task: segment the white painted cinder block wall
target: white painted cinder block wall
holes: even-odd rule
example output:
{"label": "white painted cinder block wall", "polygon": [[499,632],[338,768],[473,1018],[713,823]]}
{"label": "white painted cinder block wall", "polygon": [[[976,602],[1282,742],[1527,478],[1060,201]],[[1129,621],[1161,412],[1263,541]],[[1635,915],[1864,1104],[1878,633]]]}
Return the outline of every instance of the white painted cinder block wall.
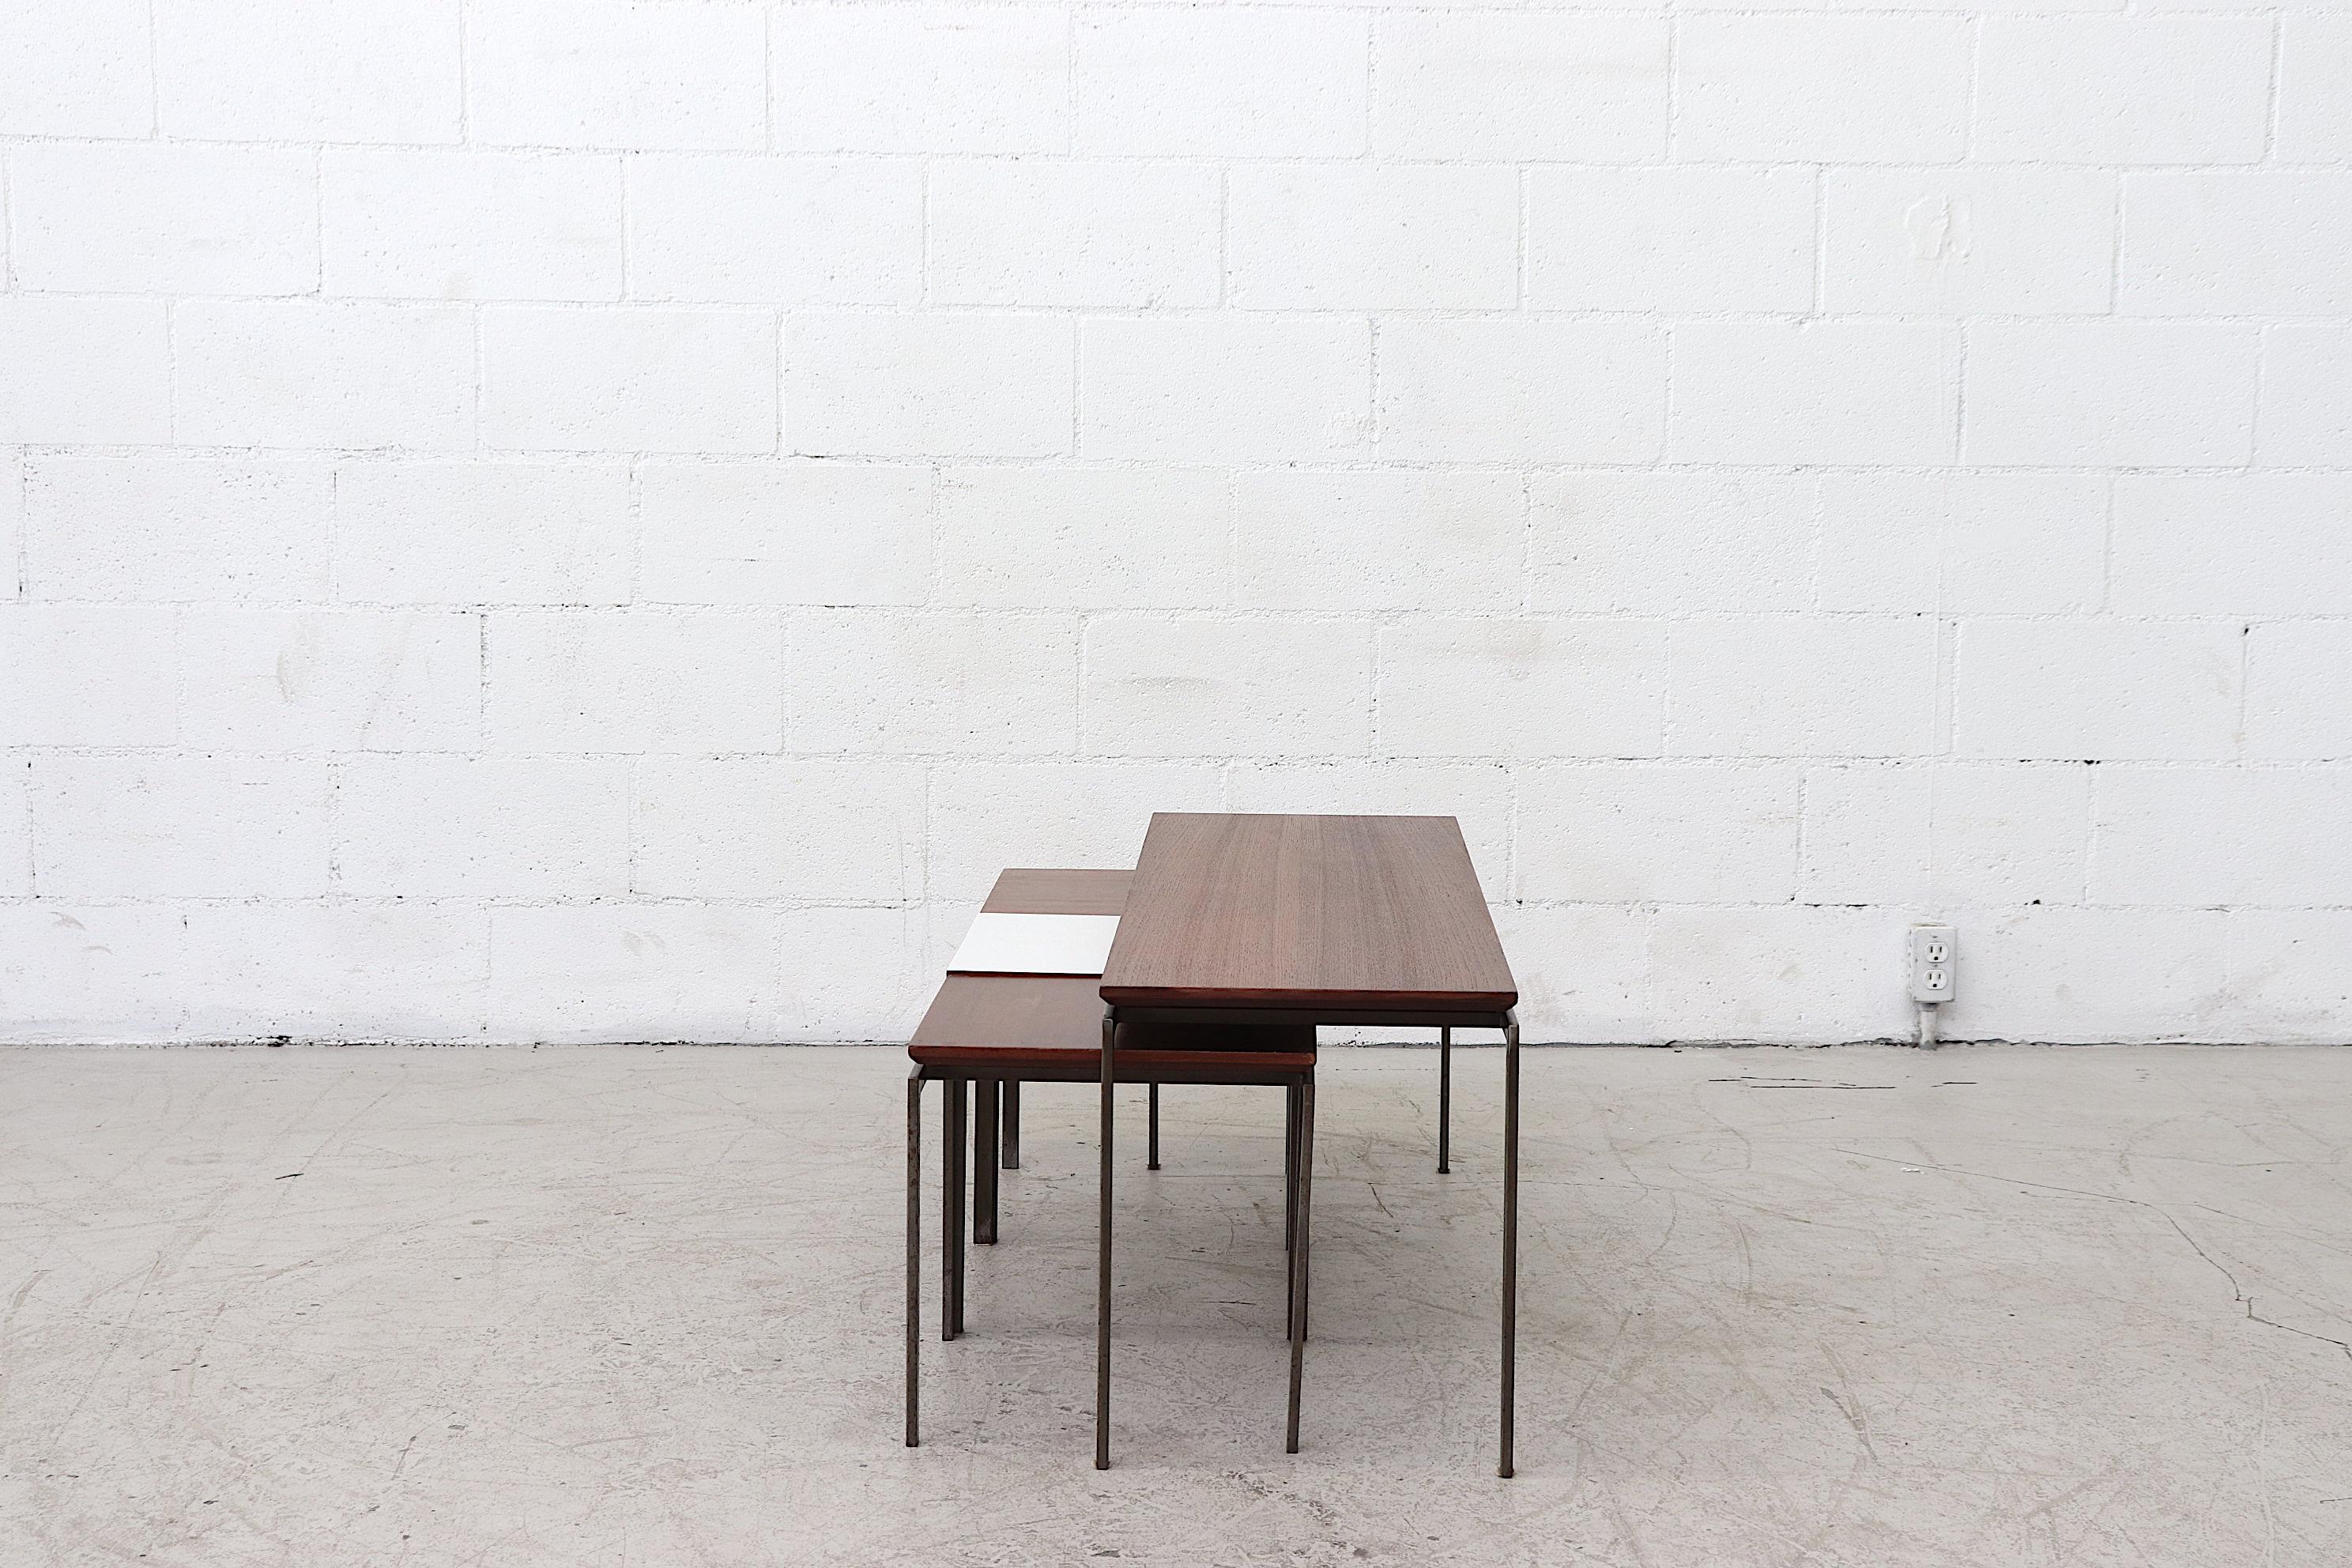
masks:
{"label": "white painted cinder block wall", "polygon": [[1153,807],[1455,812],[1502,918],[1534,1038],[1846,1040],[1904,1033],[1903,926],[1936,915],[1962,929],[1955,1036],[2064,1040],[2352,1038],[2352,18],[2331,7],[2032,0],[1853,7],[773,5],[730,0],[10,0],[0,11],[6,279],[0,353],[0,1038],[840,1039],[897,1037],[1000,865],[1125,863]]}

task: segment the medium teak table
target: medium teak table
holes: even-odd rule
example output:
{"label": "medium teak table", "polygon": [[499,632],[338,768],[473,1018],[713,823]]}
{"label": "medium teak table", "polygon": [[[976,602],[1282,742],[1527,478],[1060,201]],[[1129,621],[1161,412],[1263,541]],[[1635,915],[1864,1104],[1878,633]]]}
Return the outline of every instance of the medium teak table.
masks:
{"label": "medium teak table", "polygon": [[[1519,1069],[1516,987],[1455,818],[1448,816],[1353,816],[1158,813],[1152,816],[1099,988],[1104,1004],[1101,1068],[1096,1468],[1108,1468],[1115,1026],[1122,1022],[1246,1022],[1497,1028],[1505,1035],[1504,1192],[1498,1475],[1513,1475]],[[1294,1324],[1291,1356],[1301,1355],[1301,1326]]]}

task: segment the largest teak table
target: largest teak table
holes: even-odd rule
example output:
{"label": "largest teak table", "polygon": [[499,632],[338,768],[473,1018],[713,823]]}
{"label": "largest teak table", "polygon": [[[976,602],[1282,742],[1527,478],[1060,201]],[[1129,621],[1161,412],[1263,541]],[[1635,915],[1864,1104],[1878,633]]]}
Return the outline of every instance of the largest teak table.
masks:
{"label": "largest teak table", "polygon": [[1448,816],[1362,816],[1157,813],[1152,816],[1103,974],[1097,1310],[1097,1468],[1108,1468],[1112,1228],[1114,1046],[1118,1023],[1206,1022],[1499,1028],[1506,1042],[1498,1475],[1513,1475],[1519,1070],[1516,987],[1455,818]]}

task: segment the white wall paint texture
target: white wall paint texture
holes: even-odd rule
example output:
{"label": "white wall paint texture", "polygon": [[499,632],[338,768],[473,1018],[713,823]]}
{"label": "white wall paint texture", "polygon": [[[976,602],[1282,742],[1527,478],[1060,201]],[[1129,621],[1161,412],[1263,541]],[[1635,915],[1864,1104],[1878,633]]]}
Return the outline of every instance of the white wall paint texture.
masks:
{"label": "white wall paint texture", "polygon": [[1840,1040],[1902,1033],[1901,926],[1932,913],[1963,931],[1957,1037],[2352,1038],[2352,20],[2322,7],[2032,0],[1884,6],[765,5],[743,0],[14,0],[0,11],[5,262],[0,357],[0,1038],[892,1038],[1000,865],[1124,862],[1152,808],[1441,810],[1462,816],[1543,1038]]}

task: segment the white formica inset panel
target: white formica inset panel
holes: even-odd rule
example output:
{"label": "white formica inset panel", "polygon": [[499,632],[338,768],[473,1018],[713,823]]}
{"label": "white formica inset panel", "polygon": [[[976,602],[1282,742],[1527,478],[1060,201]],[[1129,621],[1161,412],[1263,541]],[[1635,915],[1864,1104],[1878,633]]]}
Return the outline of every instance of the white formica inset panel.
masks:
{"label": "white formica inset panel", "polygon": [[1100,975],[1118,925],[1118,916],[1045,913],[981,913],[975,919],[948,968],[953,973],[1076,975]]}

